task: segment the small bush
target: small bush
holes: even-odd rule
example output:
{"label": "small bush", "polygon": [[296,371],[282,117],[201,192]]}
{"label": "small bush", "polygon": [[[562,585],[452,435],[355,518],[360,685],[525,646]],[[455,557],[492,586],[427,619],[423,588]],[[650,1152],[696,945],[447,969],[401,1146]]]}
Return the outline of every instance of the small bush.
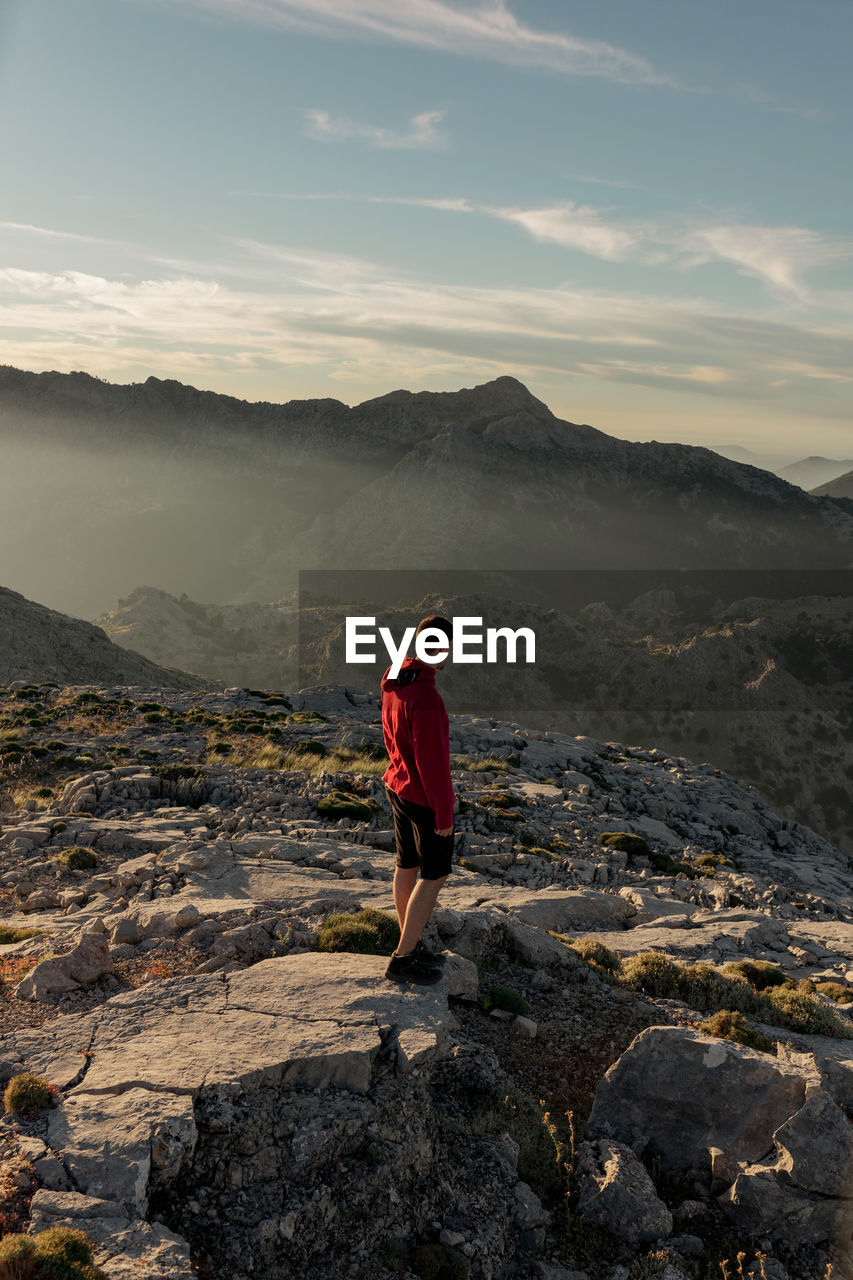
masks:
{"label": "small bush", "polygon": [[678,998],[680,978],[680,967],[667,956],[660,952],[644,951],[623,962],[622,972],[624,983],[646,994],[667,998]]}
{"label": "small bush", "polygon": [[723,973],[737,975],[743,978],[757,991],[763,991],[776,986],[794,986],[793,981],[785,975],[777,965],[767,961],[749,960],[744,960],[729,963],[724,966]]}
{"label": "small bush", "polygon": [[482,792],[476,799],[476,803],[485,807],[491,807],[503,810],[516,808],[523,804],[522,798],[507,791]]}
{"label": "small bush", "polygon": [[4,1106],[6,1114],[35,1112],[51,1105],[53,1096],[49,1081],[31,1072],[26,1072],[15,1076],[8,1083],[3,1095]]}
{"label": "small bush", "polygon": [[153,766],[152,773],[161,779],[173,781],[181,779],[192,778],[203,780],[206,775],[198,766],[176,763]]}
{"label": "small bush", "polygon": [[504,986],[493,986],[483,1001],[483,1008],[486,1012],[492,1008],[501,1009],[515,1014],[524,1015],[528,1013],[529,1007],[524,997],[512,989]]}
{"label": "small bush", "polygon": [[816,990],[822,994],[840,1003],[845,1004],[853,1002],[853,990],[842,983],[831,981],[816,983]]}
{"label": "small bush", "polygon": [[461,767],[465,768],[467,771],[476,773],[483,772],[493,772],[507,774],[513,772],[510,764],[506,761],[499,760],[493,757],[486,757],[482,759],[473,761],[469,761],[463,757]]}
{"label": "small bush", "polygon": [[15,1233],[6,1235],[0,1241],[0,1280],[28,1280],[34,1276],[36,1241],[34,1236]]}
{"label": "small bush", "polygon": [[14,943],[38,936],[43,935],[48,931],[36,928],[20,928],[12,926],[0,924],[0,945],[5,945]]}
{"label": "small bush", "polygon": [[326,796],[317,801],[317,813],[335,819],[344,817],[371,818],[378,809],[378,805],[374,801],[360,798],[352,793],[335,788]]}
{"label": "small bush", "polygon": [[326,746],[319,740],[310,739],[298,741],[295,745],[294,751],[299,754],[308,755],[315,755],[320,757],[324,757],[328,754]]}
{"label": "small bush", "polygon": [[71,870],[87,870],[95,867],[99,860],[94,850],[85,846],[74,846],[57,852],[52,859]]}
{"label": "small bush", "polygon": [[355,952],[365,954],[390,955],[399,942],[400,932],[397,918],[376,908],[367,908],[357,913],[333,912],[328,915],[317,933],[316,942],[317,950],[329,952]]}
{"label": "small bush", "polygon": [[815,1034],[843,1038],[853,1038],[853,1028],[849,1022],[829,1008],[815,1001],[808,993],[777,986],[767,998],[775,1016],[768,1017],[767,1021],[804,1034]]}
{"label": "small bush", "polygon": [[651,852],[647,843],[642,837],[633,833],[620,831],[600,833],[599,842],[603,845],[623,851],[631,855],[640,856],[649,856]]}
{"label": "small bush", "polygon": [[[555,1142],[549,1130],[550,1114],[545,1108],[545,1102],[513,1086],[506,1089],[489,1086],[475,1094],[470,1120],[465,1125],[465,1137],[508,1133],[518,1145],[518,1176],[529,1184],[543,1201],[551,1201],[565,1196],[566,1189],[564,1172],[556,1155]],[[571,1165],[574,1161],[574,1139],[571,1113],[566,1113],[566,1121],[560,1118],[556,1135]]]}
{"label": "small bush", "polygon": [[722,854],[709,854],[699,855],[696,859],[697,866],[708,868],[709,867],[713,868],[718,866],[727,865],[731,865],[728,859]]}
{"label": "small bush", "polygon": [[591,938],[584,938],[569,942],[570,947],[587,963],[596,969],[600,970],[609,975],[614,976],[620,971],[621,961],[617,955],[603,944]]}
{"label": "small bush", "polygon": [[287,723],[292,724],[317,724],[328,723],[327,718],[316,712],[310,711],[302,711],[290,714],[287,718]]}
{"label": "small bush", "polygon": [[[0,1280],[107,1280],[105,1273],[92,1264],[94,1243],[82,1230],[57,1226],[24,1238],[31,1242],[27,1245],[18,1245],[16,1237],[6,1237],[0,1245]],[[7,1246],[7,1241],[15,1241],[11,1246]]]}
{"label": "small bush", "polygon": [[776,1049],[775,1042],[752,1028],[741,1011],[719,1010],[700,1026],[700,1030],[716,1037],[730,1040],[767,1053],[774,1053]]}

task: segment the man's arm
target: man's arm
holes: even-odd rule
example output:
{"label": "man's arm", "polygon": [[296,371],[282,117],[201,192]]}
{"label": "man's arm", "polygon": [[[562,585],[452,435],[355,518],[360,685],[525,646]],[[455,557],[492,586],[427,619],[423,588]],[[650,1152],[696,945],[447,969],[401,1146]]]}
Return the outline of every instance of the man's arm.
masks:
{"label": "man's arm", "polygon": [[436,817],[436,830],[442,834],[448,834],[452,831],[454,795],[451,781],[448,738],[444,726],[439,695],[434,691],[430,691],[430,695],[414,700],[410,713],[411,734],[416,766],[430,807],[434,810]]}

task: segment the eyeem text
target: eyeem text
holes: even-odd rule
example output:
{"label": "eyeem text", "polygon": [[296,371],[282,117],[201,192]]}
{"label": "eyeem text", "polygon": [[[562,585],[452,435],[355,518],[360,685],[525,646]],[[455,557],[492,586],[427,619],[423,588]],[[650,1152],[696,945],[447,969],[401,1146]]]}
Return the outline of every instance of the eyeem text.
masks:
{"label": "eyeem text", "polygon": [[[455,617],[451,619],[453,635],[450,647],[444,633],[436,628],[426,628],[416,637],[416,627],[412,626],[406,629],[398,646],[389,628],[381,626],[377,629],[375,617],[347,616],[345,631],[345,662],[356,664],[372,664],[376,662],[377,631],[391,661],[389,674],[392,679],[397,677],[410,646],[414,640],[416,656],[422,661],[433,664],[439,663],[450,654],[454,663],[496,663],[503,660],[515,664],[519,640],[524,642],[524,662],[535,663],[535,632],[529,628],[489,627],[483,632],[482,617]],[[503,642],[504,656],[499,658],[498,650],[499,642]]]}

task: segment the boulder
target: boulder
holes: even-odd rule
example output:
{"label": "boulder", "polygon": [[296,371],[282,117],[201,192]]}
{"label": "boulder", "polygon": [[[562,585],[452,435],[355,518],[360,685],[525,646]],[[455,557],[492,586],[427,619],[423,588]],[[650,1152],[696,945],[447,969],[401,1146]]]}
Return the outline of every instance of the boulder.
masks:
{"label": "boulder", "polygon": [[774,1131],[801,1107],[805,1099],[805,1080],[791,1067],[760,1052],[689,1029],[672,1026],[652,1026],[639,1033],[598,1085],[588,1124],[589,1137],[613,1139],[660,1156],[663,1171],[711,1176],[709,1148],[716,1147],[735,1160],[758,1161],[771,1149]]}
{"label": "boulder", "polygon": [[61,956],[50,957],[40,962],[18,985],[15,990],[16,998],[40,1002],[53,994],[71,990],[94,982],[112,967],[109,938],[102,924],[98,923],[82,933],[77,945],[69,952]]}
{"label": "boulder", "polygon": [[581,1186],[577,1211],[587,1220],[603,1226],[632,1246],[651,1244],[670,1236],[673,1225],[672,1214],[658,1196],[650,1176],[632,1149],[623,1143],[600,1140],[581,1144],[577,1170]]}

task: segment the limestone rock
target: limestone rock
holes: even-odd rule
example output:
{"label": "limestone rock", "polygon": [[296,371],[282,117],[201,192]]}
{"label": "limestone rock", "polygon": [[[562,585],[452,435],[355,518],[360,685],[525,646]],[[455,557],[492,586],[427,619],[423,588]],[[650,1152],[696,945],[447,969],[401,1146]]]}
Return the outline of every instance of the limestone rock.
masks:
{"label": "limestone rock", "polygon": [[717,1147],[736,1160],[758,1160],[770,1150],[774,1131],[803,1105],[806,1082],[789,1065],[774,1062],[768,1055],[688,1029],[671,1026],[655,1026],[644,1029],[599,1082],[588,1124],[589,1137],[613,1138],[641,1151],[647,1149],[660,1157],[662,1170],[684,1173],[710,1174],[709,1148]]}
{"label": "limestone rock", "polygon": [[112,968],[108,935],[102,928],[84,932],[76,946],[67,954],[48,958],[40,962],[15,988],[16,998],[37,1001],[45,1000],[51,994],[75,989],[80,986],[90,984]]}
{"label": "limestone rock", "polygon": [[581,1144],[577,1171],[581,1182],[578,1211],[585,1219],[602,1225],[631,1245],[651,1244],[670,1235],[673,1223],[671,1212],[658,1197],[650,1176],[632,1149],[623,1143],[599,1140]]}

